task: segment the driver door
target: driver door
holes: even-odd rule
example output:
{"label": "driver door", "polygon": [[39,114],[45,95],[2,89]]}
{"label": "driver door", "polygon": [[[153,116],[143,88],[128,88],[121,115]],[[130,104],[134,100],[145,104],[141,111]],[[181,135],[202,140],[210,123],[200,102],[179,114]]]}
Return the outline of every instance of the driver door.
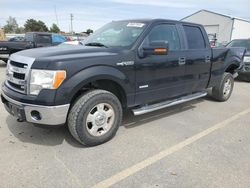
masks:
{"label": "driver door", "polygon": [[135,101],[137,105],[150,103],[173,98],[182,95],[186,93],[185,84],[185,53],[181,49],[181,41],[179,33],[176,25],[164,23],[165,24],[159,24],[154,26],[144,40],[140,48],[150,47],[150,43],[157,41],[167,41],[169,45],[168,53],[163,55],[146,55],[142,58],[138,57],[136,63],[136,96]]}

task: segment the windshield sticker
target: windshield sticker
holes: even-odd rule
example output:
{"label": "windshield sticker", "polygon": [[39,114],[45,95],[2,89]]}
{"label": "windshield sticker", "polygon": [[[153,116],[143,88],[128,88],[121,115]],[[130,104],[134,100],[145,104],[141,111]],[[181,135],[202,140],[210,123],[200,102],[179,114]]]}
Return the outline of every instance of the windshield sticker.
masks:
{"label": "windshield sticker", "polygon": [[144,26],[146,24],[142,23],[129,23],[128,22],[127,27],[136,27],[140,28]]}

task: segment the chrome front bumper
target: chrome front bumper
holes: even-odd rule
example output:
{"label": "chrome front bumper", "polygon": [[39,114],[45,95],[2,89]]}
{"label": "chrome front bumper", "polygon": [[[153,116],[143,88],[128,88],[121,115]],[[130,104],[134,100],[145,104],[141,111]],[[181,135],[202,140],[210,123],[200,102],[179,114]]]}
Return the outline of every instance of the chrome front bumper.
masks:
{"label": "chrome front bumper", "polygon": [[0,54],[0,59],[8,59],[9,58],[9,54]]}
{"label": "chrome front bumper", "polygon": [[[24,121],[26,121],[32,123],[48,125],[60,125],[65,123],[70,105],[70,104],[55,106],[48,106],[36,105],[18,102],[18,101],[12,99],[6,95],[2,92],[1,95],[2,101],[4,104],[7,111],[11,114]],[[37,117],[38,113],[40,118]]]}

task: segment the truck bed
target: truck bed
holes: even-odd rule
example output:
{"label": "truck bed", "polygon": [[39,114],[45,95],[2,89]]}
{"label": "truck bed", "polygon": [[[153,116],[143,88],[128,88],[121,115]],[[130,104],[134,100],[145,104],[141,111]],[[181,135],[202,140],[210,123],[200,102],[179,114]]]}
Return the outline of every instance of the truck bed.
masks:
{"label": "truck bed", "polygon": [[30,43],[26,41],[22,42],[23,41],[19,42],[4,41],[0,41],[0,54],[5,54],[12,53],[16,51],[22,50],[27,48],[27,45]]}

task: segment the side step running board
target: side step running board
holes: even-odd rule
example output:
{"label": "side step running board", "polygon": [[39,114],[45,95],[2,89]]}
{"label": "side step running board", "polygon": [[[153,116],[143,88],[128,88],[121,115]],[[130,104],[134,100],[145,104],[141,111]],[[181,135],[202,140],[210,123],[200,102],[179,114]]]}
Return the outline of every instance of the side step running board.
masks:
{"label": "side step running board", "polygon": [[145,106],[135,109],[132,110],[135,116],[140,115],[154,111],[168,107],[180,104],[186,102],[203,97],[207,95],[207,92],[199,92],[197,93],[196,93],[189,95],[176,99],[170,101],[166,101],[150,105]]}

